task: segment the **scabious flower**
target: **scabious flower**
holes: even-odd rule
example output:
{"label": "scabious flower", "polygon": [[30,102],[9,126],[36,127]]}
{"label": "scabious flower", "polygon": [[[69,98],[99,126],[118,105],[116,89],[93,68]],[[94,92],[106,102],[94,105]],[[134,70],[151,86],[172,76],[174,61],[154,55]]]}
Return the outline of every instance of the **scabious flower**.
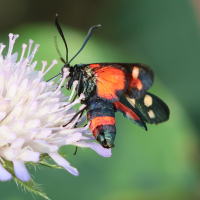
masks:
{"label": "scabious flower", "polygon": [[[25,164],[27,162],[37,163],[40,159],[41,155],[48,154],[56,163],[64,168],[74,175],[78,175],[77,169],[71,166],[69,162],[62,157],[58,152],[59,148],[64,145],[74,145],[80,147],[88,147],[94,150],[99,154],[105,157],[111,156],[111,149],[105,149],[92,140],[95,140],[88,130],[88,125],[84,127],[80,127],[85,120],[85,116],[79,118],[79,115],[71,122],[72,117],[76,114],[76,109],[71,109],[75,104],[79,103],[83,97],[82,95],[72,103],[70,103],[74,90],[70,96],[71,97],[67,97],[60,91],[66,88],[62,87],[67,75],[65,72],[56,84],[53,80],[46,82],[44,76],[57,62],[55,59],[45,72],[46,62],[42,62],[42,71],[34,71],[37,61],[31,63],[39,46],[37,43],[31,53],[31,48],[34,41],[30,40],[27,56],[24,56],[27,45],[23,44],[21,57],[17,63],[17,53],[12,53],[13,47],[18,35],[9,34],[9,47],[7,55],[3,57],[2,52],[5,47],[1,42],[0,47],[0,181],[8,181],[13,177],[5,165],[6,161],[12,162],[15,176],[20,180],[25,182],[30,180],[30,176]],[[69,122],[68,126],[63,126]],[[77,84],[75,81],[74,88]],[[78,128],[75,128],[75,123]]]}

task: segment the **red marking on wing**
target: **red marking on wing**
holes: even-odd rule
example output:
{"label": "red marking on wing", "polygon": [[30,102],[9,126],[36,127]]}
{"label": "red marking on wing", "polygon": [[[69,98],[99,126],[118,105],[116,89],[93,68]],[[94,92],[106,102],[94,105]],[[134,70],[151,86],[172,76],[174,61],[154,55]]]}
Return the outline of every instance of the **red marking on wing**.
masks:
{"label": "red marking on wing", "polygon": [[122,66],[126,69],[127,73],[128,81],[129,79],[129,84],[125,93],[126,96],[137,99],[143,96],[148,89],[152,86],[154,77],[153,70],[148,66],[144,64],[136,63],[123,63]]}
{"label": "red marking on wing", "polygon": [[137,120],[141,121],[139,117],[130,109],[118,101],[117,101],[113,103],[117,110],[119,110],[125,114],[130,117],[134,120],[137,121]]}
{"label": "red marking on wing", "polygon": [[95,138],[96,138],[95,132],[95,128],[102,125],[115,125],[115,118],[113,117],[106,116],[104,117],[97,117],[91,120],[90,127],[91,130]]}
{"label": "red marking on wing", "polygon": [[122,69],[114,67],[115,66],[110,65],[101,68],[95,71],[96,75],[97,83],[97,93],[99,97],[110,100],[115,101],[119,99],[118,96],[122,95],[126,90],[128,85],[127,75],[126,74]]}
{"label": "red marking on wing", "polygon": [[101,67],[100,64],[91,64],[89,65],[91,69],[95,70],[96,68],[100,68]]}
{"label": "red marking on wing", "polygon": [[127,90],[131,90],[131,88],[137,88],[137,90],[141,91],[143,89],[143,85],[140,79],[138,79],[139,73],[140,71],[138,67],[136,66],[134,66],[132,72],[132,74],[128,74],[129,81],[129,85]]}

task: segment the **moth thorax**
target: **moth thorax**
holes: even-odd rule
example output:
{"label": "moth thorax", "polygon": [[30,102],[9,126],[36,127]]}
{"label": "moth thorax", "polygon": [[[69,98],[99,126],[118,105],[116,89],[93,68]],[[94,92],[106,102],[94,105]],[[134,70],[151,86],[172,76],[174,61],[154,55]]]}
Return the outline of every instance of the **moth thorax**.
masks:
{"label": "moth thorax", "polygon": [[95,74],[90,67],[91,66],[88,66],[84,67],[84,72],[90,77],[94,76]]}

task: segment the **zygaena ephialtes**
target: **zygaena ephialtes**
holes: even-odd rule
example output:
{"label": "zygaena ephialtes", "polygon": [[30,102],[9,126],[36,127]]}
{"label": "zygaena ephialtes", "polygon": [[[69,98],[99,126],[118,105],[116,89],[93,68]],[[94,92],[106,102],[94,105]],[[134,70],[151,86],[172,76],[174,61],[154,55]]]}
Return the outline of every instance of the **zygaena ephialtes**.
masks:
{"label": "zygaena ephialtes", "polygon": [[61,60],[65,63],[60,74],[62,75],[64,70],[69,72],[67,79],[67,89],[70,90],[74,81],[78,80],[78,84],[76,90],[76,95],[85,94],[85,99],[81,102],[87,106],[79,112],[87,111],[87,118],[90,123],[90,128],[97,141],[105,148],[109,148],[114,147],[114,140],[116,135],[115,118],[115,112],[119,111],[127,118],[147,131],[147,128],[145,122],[152,124],[157,124],[165,121],[169,119],[169,108],[161,99],[146,91],[153,85],[154,74],[152,69],[148,65],[137,63],[103,63],[81,64],[77,64],[72,67],[70,63],[80,52],[86,44],[95,28],[99,27],[100,25],[91,27],[85,40],[82,46],[76,55],[68,62],[68,48],[61,28],[57,20],[57,16],[56,14],[55,24],[64,42],[66,49],[66,62],[61,56]]}

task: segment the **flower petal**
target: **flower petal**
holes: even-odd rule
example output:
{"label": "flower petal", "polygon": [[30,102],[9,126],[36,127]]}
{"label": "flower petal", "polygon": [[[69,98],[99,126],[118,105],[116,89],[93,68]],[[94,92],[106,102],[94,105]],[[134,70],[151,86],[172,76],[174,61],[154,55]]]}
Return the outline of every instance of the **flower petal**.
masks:
{"label": "flower petal", "polygon": [[11,148],[16,149],[21,149],[25,141],[25,139],[23,138],[19,138],[17,139],[11,144]]}
{"label": "flower petal", "polygon": [[16,177],[22,181],[26,182],[30,180],[30,175],[27,169],[26,168],[25,163],[22,161],[17,160],[13,160],[13,164]]}
{"label": "flower petal", "polygon": [[13,149],[8,147],[3,147],[5,148],[0,149],[0,155],[6,159],[7,160],[11,161],[17,157],[18,153],[18,151],[14,150]]}
{"label": "flower petal", "polygon": [[28,82],[28,78],[25,78],[20,84],[18,88],[18,90],[23,91],[27,88],[29,80]]}
{"label": "flower petal", "polygon": [[18,87],[17,82],[16,84],[15,82],[11,84],[9,89],[8,90],[8,94],[7,92],[6,98],[14,98],[15,95],[17,91],[17,85]]}
{"label": "flower petal", "polygon": [[82,136],[82,133],[74,133],[74,134],[68,137],[67,136],[66,144],[73,144],[71,143],[76,142],[80,140]]}
{"label": "flower petal", "polygon": [[25,128],[28,129],[35,128],[39,127],[41,123],[39,119],[33,119],[35,120],[31,120],[26,123]]}
{"label": "flower petal", "polygon": [[49,144],[46,142],[42,140],[37,140],[33,141],[25,142],[25,146],[29,146],[28,145],[35,151],[42,153],[47,153],[54,152],[58,150],[58,146],[57,145],[53,145]]}
{"label": "flower petal", "polygon": [[52,131],[51,129],[45,128],[47,129],[43,129],[37,134],[38,135],[34,138],[38,140],[39,139],[44,139],[51,135]]}
{"label": "flower petal", "polygon": [[56,146],[60,147],[64,145],[69,145],[74,143],[75,142],[79,141],[81,139],[82,135],[82,133],[74,133],[74,134],[64,137],[62,137],[54,141],[52,141],[52,143],[58,145]]}
{"label": "flower petal", "polygon": [[27,149],[27,150],[24,151],[21,156],[19,154],[19,159],[27,162],[38,162],[40,158],[40,153],[39,152],[35,152]]}
{"label": "flower petal", "polygon": [[72,174],[76,176],[80,175],[79,174],[76,168],[75,168],[69,165],[71,164],[56,152],[53,153],[49,153],[49,155],[56,163],[64,168]]}
{"label": "flower petal", "polygon": [[84,147],[88,147],[92,149],[98,153],[100,155],[104,157],[110,157],[112,155],[111,150],[112,149],[107,149],[103,147],[99,144],[95,142],[85,142],[79,141],[81,142],[73,143],[77,146]]}
{"label": "flower petal", "polygon": [[6,75],[6,72],[2,70],[1,72],[0,70],[0,95],[1,97],[4,90],[5,86]]}
{"label": "flower petal", "polygon": [[7,181],[11,179],[12,177],[12,176],[0,163],[0,181]]}

